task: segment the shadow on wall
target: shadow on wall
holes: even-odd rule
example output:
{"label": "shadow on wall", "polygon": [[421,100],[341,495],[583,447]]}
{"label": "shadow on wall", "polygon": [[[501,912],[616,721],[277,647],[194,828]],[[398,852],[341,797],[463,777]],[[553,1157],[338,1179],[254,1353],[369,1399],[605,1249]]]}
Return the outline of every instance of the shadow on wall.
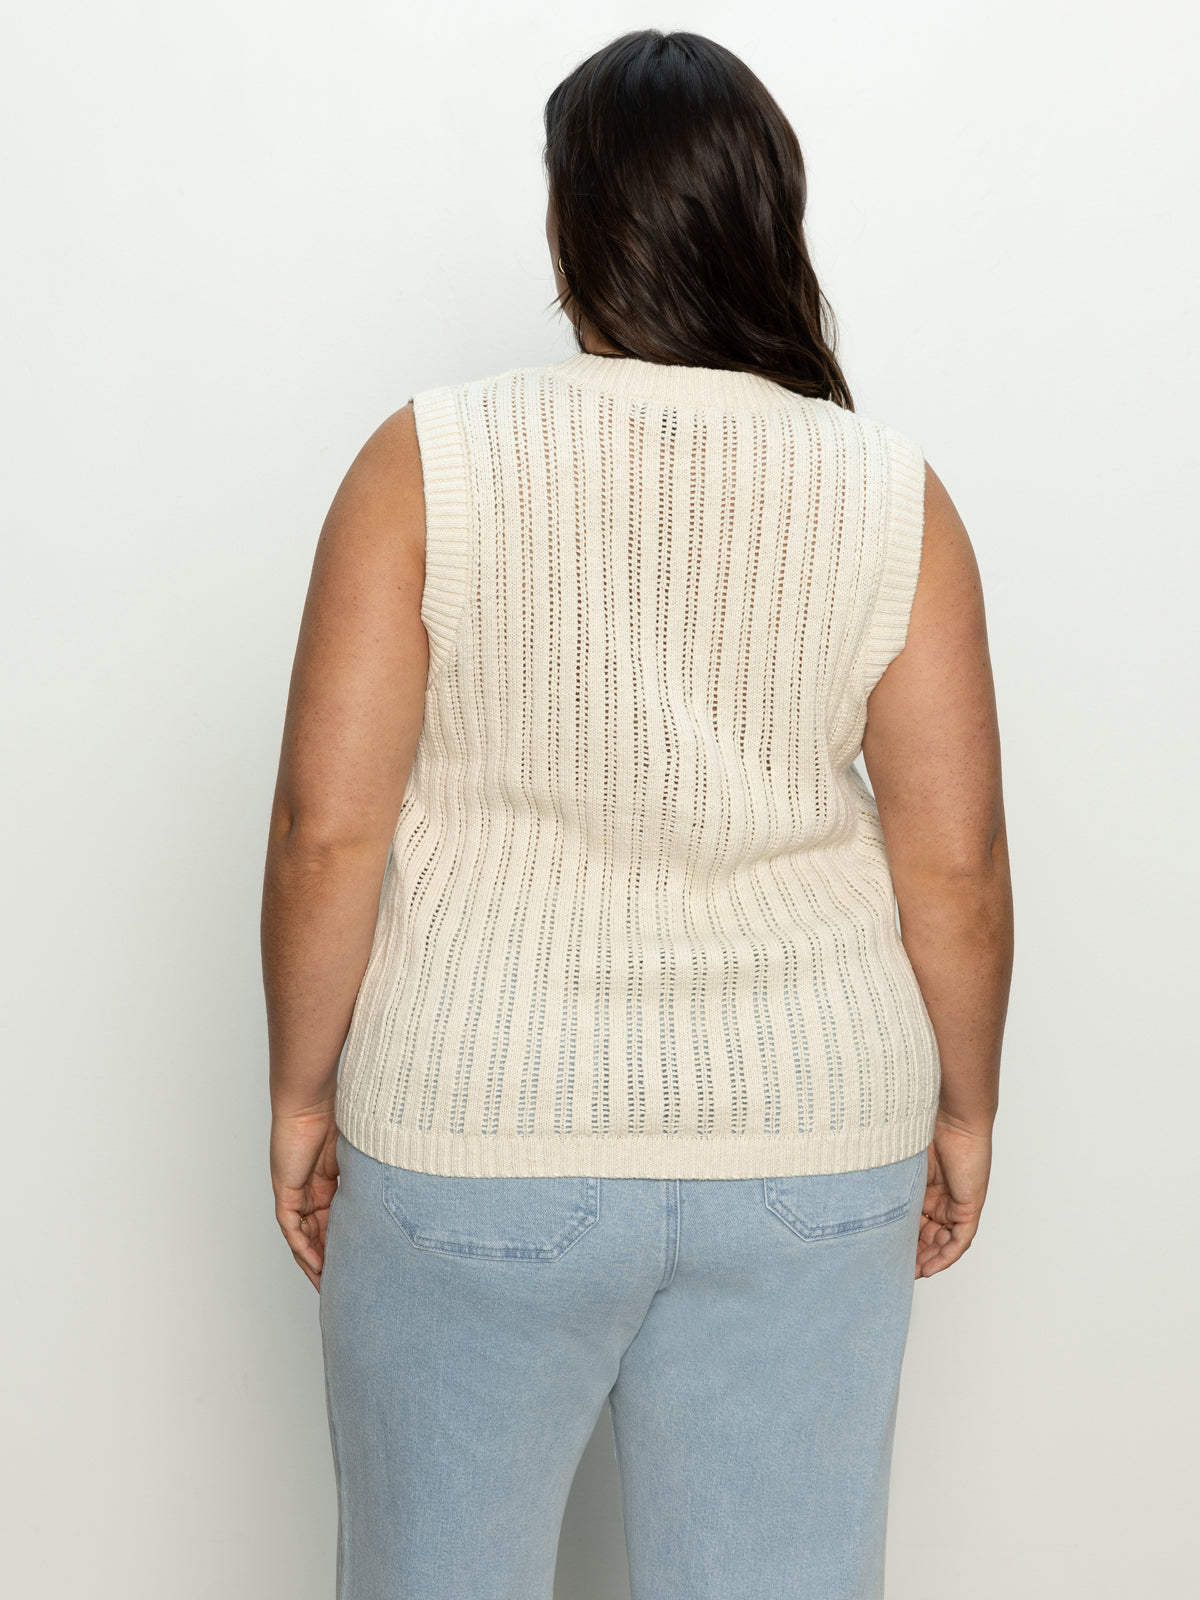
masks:
{"label": "shadow on wall", "polygon": [[630,1600],[628,1567],[610,1411],[605,1403],[594,1433],[579,1463],[565,1510],[559,1543],[554,1600]]}

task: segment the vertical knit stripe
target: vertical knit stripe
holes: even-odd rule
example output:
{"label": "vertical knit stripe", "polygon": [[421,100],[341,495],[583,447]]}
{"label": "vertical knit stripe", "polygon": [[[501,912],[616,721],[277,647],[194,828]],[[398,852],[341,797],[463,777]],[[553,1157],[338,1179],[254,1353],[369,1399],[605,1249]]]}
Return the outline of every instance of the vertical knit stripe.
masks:
{"label": "vertical knit stripe", "polygon": [[428,680],[431,685],[440,675],[449,658],[454,634],[463,610],[470,554],[469,495],[462,432],[457,419],[457,396],[452,389],[443,387],[420,396],[421,429],[419,437],[427,525],[436,529],[436,538],[427,541],[425,580],[420,614],[430,642]]}
{"label": "vertical knit stripe", "polygon": [[856,770],[868,692],[903,645],[919,568],[925,471],[921,451],[892,429],[749,375],[582,354],[415,396],[426,500],[426,586],[421,613],[431,640],[424,726],[393,839],[376,933],[348,1035],[336,1101],[339,1128],[375,1159],[426,1171],[481,1176],[747,1177],[850,1170],[900,1160],[929,1144],[938,1097],[937,1041],[896,927],[892,883],[874,798]]}

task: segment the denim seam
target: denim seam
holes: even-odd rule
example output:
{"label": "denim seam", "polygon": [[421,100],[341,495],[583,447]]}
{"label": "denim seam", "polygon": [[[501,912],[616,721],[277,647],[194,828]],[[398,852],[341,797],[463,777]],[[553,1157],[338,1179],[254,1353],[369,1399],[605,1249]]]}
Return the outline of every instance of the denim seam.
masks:
{"label": "denim seam", "polygon": [[331,1437],[339,1527],[338,1531],[335,1582],[335,1600],[343,1600],[349,1575],[350,1524],[348,1500],[344,1489],[340,1447],[341,1435],[336,1418],[336,1410],[326,1360],[325,1369],[325,1388],[328,1418]]}
{"label": "denim seam", "polygon": [[922,1170],[922,1157],[927,1161],[927,1151],[923,1150],[910,1157],[914,1168],[912,1179],[904,1201],[882,1212],[833,1224],[813,1226],[773,1193],[771,1183],[785,1180],[769,1177],[763,1178],[763,1199],[768,1210],[777,1217],[798,1237],[807,1242],[816,1242],[833,1238],[842,1238],[871,1231],[889,1225],[905,1216],[912,1205]]}
{"label": "denim seam", "polygon": [[381,1179],[382,1202],[386,1211],[413,1247],[457,1259],[509,1261],[550,1262],[560,1260],[600,1219],[600,1179],[593,1177],[584,1177],[586,1200],[584,1206],[576,1206],[565,1226],[566,1231],[550,1246],[497,1245],[493,1246],[471,1244],[457,1245],[420,1231],[405,1212],[397,1189],[393,1189],[391,1175],[385,1164]]}

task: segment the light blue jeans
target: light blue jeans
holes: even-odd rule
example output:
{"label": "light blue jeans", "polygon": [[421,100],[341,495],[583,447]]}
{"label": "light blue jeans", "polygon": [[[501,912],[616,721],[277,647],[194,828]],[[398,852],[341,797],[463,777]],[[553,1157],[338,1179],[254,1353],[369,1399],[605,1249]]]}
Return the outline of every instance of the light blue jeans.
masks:
{"label": "light blue jeans", "polygon": [[928,1153],[851,1174],[744,1179],[470,1178],[434,1175],[380,1163],[338,1136],[340,1178],[328,1221],[320,1306],[328,1411],[339,1504],[336,1600],[551,1600],[560,1527],[575,1471],[607,1401],[611,1414],[634,1600],[878,1600],[882,1596],[889,1478],[901,1366],[909,1325]]}

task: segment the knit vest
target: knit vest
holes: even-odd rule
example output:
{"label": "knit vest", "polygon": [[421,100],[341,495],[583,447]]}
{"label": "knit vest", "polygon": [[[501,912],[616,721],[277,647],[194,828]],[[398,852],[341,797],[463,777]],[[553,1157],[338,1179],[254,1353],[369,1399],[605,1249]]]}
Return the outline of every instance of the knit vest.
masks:
{"label": "knit vest", "polygon": [[940,1087],[936,1036],[897,927],[893,884],[875,801],[857,768],[869,692],[905,642],[924,529],[923,453],[890,427],[750,374],[583,353],[414,396],[426,509],[426,579],[421,613],[430,646],[424,720],[385,872],[375,935],[343,1052],[334,1115],[345,1138],[378,1161],[446,1175],[746,1178],[846,1171],[896,1162],[929,1145]]}

